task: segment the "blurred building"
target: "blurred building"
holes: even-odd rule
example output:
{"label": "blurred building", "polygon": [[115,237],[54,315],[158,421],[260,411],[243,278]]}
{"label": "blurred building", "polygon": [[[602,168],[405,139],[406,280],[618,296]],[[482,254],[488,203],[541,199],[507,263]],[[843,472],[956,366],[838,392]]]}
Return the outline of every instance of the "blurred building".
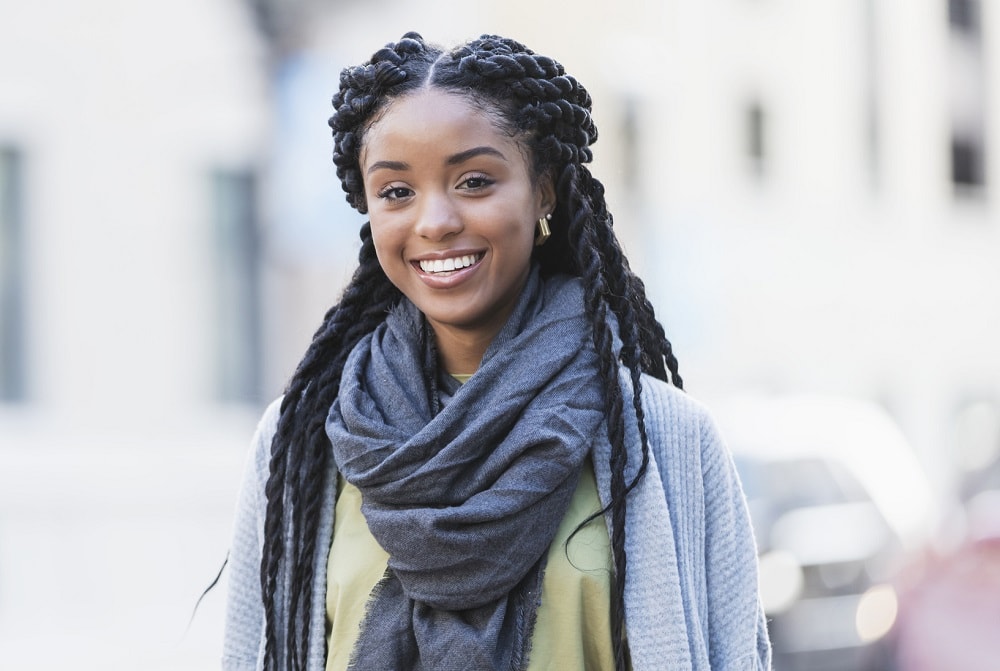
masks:
{"label": "blurred building", "polygon": [[262,249],[259,204],[271,119],[267,52],[246,6],[238,0],[155,2],[45,0],[0,3],[0,644],[4,668],[161,669],[217,668],[220,600],[209,600],[187,635],[184,631],[196,600],[225,559],[235,495],[262,393]]}
{"label": "blurred building", "polygon": [[[144,2],[46,0],[0,6],[0,460],[0,649],[42,621],[40,614],[11,629],[33,598],[11,567],[56,570],[52,556],[68,536],[82,543],[101,534],[50,519],[90,520],[95,485],[105,498],[103,529],[131,535],[155,509],[165,530],[217,540],[182,577],[195,582],[220,549],[243,450],[261,404],[277,394],[351,270],[361,217],[346,207],[330,161],[329,102],[340,70],[411,29],[446,45],[486,31],[506,34],[558,59],[592,91],[600,134],[594,171],[606,184],[619,231],[676,347],[688,389],[709,400],[735,391],[820,392],[875,399],[898,420],[941,492],[970,497],[983,488],[1000,489],[1000,215],[1000,106],[995,105],[1000,67],[1000,6],[977,0],[867,0],[579,1],[567,7],[523,0],[458,6],[438,0],[380,2],[288,0]],[[171,563],[191,544],[167,546],[159,534],[151,545]],[[91,608],[93,595],[81,590],[64,618]],[[42,554],[16,554],[11,547],[30,536]],[[188,524],[197,510],[205,511],[212,530]],[[145,459],[116,460],[133,449],[145,449]],[[178,491],[191,503],[177,512]],[[129,467],[116,475],[108,461]]]}
{"label": "blurred building", "polygon": [[[943,493],[960,490],[964,465],[990,463],[1000,451],[1000,356],[994,344],[1000,336],[1000,212],[997,205],[1000,107],[992,105],[1000,64],[1000,8],[978,0],[853,0],[717,2],[626,0],[621,3],[581,2],[567,17],[565,8],[517,0],[459,12],[445,2],[390,3],[377,13],[360,3],[253,2],[280,63],[278,81],[290,86],[277,102],[313,114],[317,140],[324,131],[316,110],[317,98],[330,96],[340,66],[365,59],[375,48],[411,29],[446,44],[486,31],[507,34],[559,59],[592,90],[601,137],[594,170],[607,185],[621,236],[653,294],[692,391],[707,398],[742,389],[819,392],[866,397],[885,405],[902,425]],[[278,229],[303,226],[278,210],[270,222]],[[314,143],[302,143],[301,157],[320,154]],[[276,154],[291,153],[292,142],[277,142]],[[970,438],[969,412],[981,420]],[[310,97],[307,88],[326,85]]]}
{"label": "blurred building", "polygon": [[[6,403],[30,403],[40,407],[91,411],[113,400],[129,408],[252,399],[258,392],[260,345],[245,336],[258,330],[260,258],[254,193],[259,184],[269,120],[265,54],[242,5],[236,1],[125,4],[109,1],[82,4],[52,0],[40,3],[5,3],[1,45],[4,86],[0,89],[0,160],[3,192],[2,247],[4,255],[0,395]],[[137,383],[156,379],[138,394]]]}

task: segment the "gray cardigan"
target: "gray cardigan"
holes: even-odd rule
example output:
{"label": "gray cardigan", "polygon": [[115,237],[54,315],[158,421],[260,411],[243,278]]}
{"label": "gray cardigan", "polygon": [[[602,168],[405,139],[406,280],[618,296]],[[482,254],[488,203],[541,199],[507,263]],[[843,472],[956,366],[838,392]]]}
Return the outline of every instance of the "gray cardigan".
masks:
{"label": "gray cardigan", "polygon": [[[643,377],[643,410],[652,453],[648,473],[629,497],[626,526],[628,569],[625,591],[627,636],[633,671],[763,671],[770,668],[770,650],[764,617],[758,600],[756,552],[744,498],[730,456],[708,414],[700,404],[668,384],[649,377]],[[258,427],[239,500],[229,562],[230,572],[222,669],[226,671],[258,671],[262,666],[263,622],[259,575],[265,509],[264,494],[271,440],[276,428],[279,402],[268,407]],[[325,624],[326,568],[332,536],[336,470],[331,464],[317,543],[308,671],[325,670]],[[604,446],[592,456],[602,504],[607,504],[610,487],[609,456]],[[626,423],[626,444],[636,447],[630,454],[631,469],[639,463],[639,436],[633,412]],[[280,579],[275,603],[284,604],[284,584]],[[626,399],[632,395],[628,377],[621,376]],[[283,658],[282,644],[279,640],[279,659]]]}

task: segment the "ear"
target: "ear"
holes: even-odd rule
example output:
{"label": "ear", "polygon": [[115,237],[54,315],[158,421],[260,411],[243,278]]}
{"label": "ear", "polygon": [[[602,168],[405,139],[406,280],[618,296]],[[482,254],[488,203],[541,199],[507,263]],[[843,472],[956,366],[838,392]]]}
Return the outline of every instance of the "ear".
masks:
{"label": "ear", "polygon": [[547,172],[540,176],[539,180],[536,186],[540,211],[540,218],[553,212],[556,206],[556,194],[554,184],[551,173]]}

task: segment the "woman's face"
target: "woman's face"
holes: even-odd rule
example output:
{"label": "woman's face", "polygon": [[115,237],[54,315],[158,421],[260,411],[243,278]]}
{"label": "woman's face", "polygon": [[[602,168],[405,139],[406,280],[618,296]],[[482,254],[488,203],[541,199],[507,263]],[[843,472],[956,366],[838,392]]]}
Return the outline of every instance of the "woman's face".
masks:
{"label": "woman's face", "polygon": [[555,207],[550,180],[534,180],[523,148],[516,140],[498,131],[491,119],[461,95],[427,89],[394,101],[368,131],[359,157],[377,259],[390,280],[423,312],[435,333],[439,350],[450,373],[473,372],[448,368],[450,362],[478,365],[484,351],[510,314],[529,273],[536,222]]}

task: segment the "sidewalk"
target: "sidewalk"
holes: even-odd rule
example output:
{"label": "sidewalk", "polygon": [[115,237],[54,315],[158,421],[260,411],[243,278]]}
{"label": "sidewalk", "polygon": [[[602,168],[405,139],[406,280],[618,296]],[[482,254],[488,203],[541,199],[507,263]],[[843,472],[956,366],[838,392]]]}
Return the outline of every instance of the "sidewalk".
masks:
{"label": "sidewalk", "polygon": [[74,668],[78,671],[151,670],[199,671],[219,668],[225,581],[206,596],[188,630],[188,623],[197,598],[214,578],[226,555],[233,510],[255,419],[247,416],[208,421],[169,436],[126,430],[85,432],[54,430],[45,422],[0,423],[0,667],[24,671]]}

